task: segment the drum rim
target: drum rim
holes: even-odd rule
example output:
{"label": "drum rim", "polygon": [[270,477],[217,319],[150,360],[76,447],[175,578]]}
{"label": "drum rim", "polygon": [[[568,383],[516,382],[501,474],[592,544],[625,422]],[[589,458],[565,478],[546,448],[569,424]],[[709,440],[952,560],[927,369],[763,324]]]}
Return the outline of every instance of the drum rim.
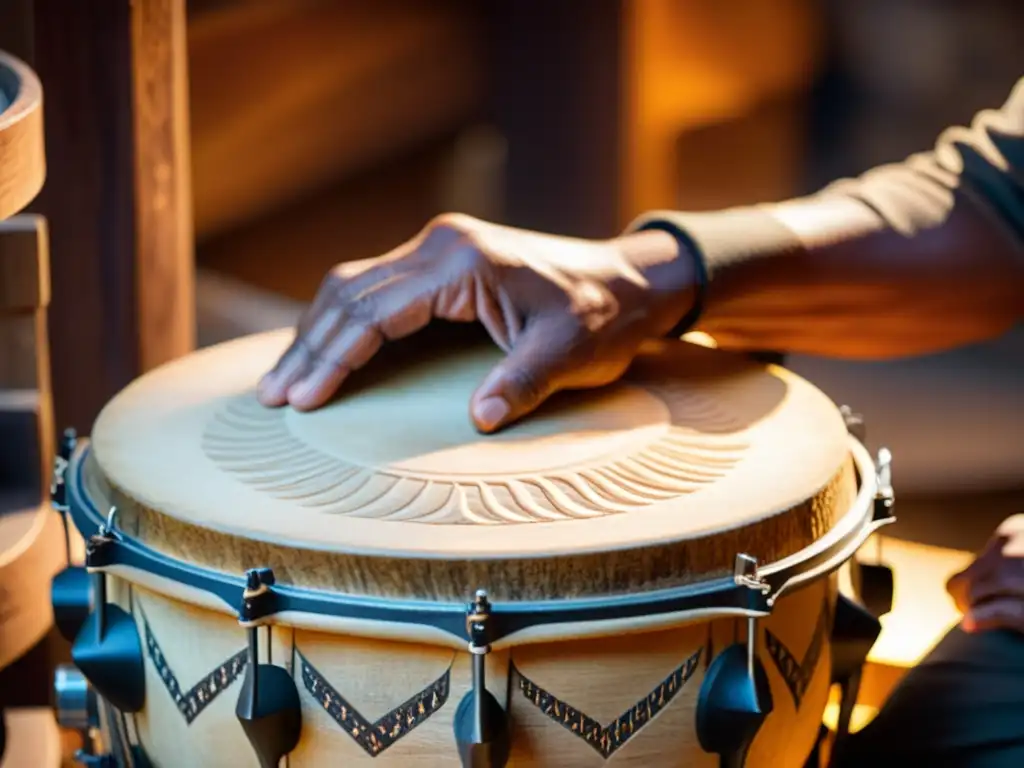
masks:
{"label": "drum rim", "polygon": [[[204,360],[225,363],[222,355],[252,356],[248,350],[287,340],[286,328],[234,339],[171,362],[134,381],[106,404],[92,428],[93,460],[103,480],[148,515],[239,539],[330,554],[413,560],[471,559],[475,561],[598,555],[611,551],[660,547],[761,525],[807,503],[843,473],[850,452],[843,450],[845,429],[839,409],[814,383],[784,368],[756,363],[730,352],[706,349],[677,340],[652,341],[651,360],[674,356],[673,345],[682,345],[699,355],[728,356],[787,384],[786,403],[769,419],[761,419],[755,430],[781,431],[788,422],[800,422],[812,411],[819,420],[814,427],[793,423],[793,432],[780,432],[778,437],[801,443],[804,457],[816,456],[812,471],[798,454],[769,450],[759,441],[758,462],[748,453],[730,469],[730,482],[706,484],[699,492],[658,499],[639,513],[599,515],[580,520],[545,520],[516,525],[424,525],[415,530],[405,522],[343,514],[344,525],[332,525],[330,534],[318,528],[307,510],[232,482],[233,501],[212,505],[195,490],[203,484],[189,483],[190,492],[168,507],[168,485],[151,486],[146,473],[165,475],[166,453],[142,450],[127,452],[119,436],[128,420],[127,402],[138,408],[140,395],[150,399],[163,377],[181,375]],[[799,466],[800,482],[765,485],[764,478],[786,473]],[[692,514],[717,503],[726,515],[696,520]],[[756,513],[744,500],[745,488],[759,486]],[[245,504],[245,517],[213,511]],[[129,470],[114,454],[144,461]],[[564,525],[576,525],[571,536],[560,535]],[[645,388],[626,374],[621,383]],[[680,516],[688,514],[688,527],[680,529]],[[191,418],[189,410],[169,414]],[[140,432],[138,423],[133,423],[132,433]],[[213,402],[206,394],[201,401]]]}
{"label": "drum rim", "polygon": [[[891,490],[879,480],[879,470],[862,444],[851,435],[847,440],[861,481],[854,501],[828,533],[803,550],[758,569],[754,583],[735,577],[715,578],[678,587],[626,595],[493,603],[494,642],[539,630],[546,634],[571,625],[587,625],[582,634],[605,634],[611,624],[663,616],[679,618],[672,623],[683,623],[687,614],[715,616],[767,616],[783,594],[827,575],[849,560],[872,533],[894,519],[891,515]],[[105,572],[168,594],[177,593],[168,586],[200,591],[223,607],[237,609],[242,623],[275,623],[275,616],[288,615],[279,622],[300,626],[297,615],[324,616],[365,624],[382,624],[428,627],[452,639],[466,639],[466,602],[447,602],[350,595],[287,585],[272,585],[269,607],[258,616],[245,615],[245,578],[194,565],[158,552],[116,529],[103,536],[106,521],[82,483],[84,459],[89,449],[87,439],[79,441],[71,458],[67,478],[67,505],[63,510],[89,544],[86,565],[93,572]],[[151,578],[146,581],[138,579],[139,571]],[[467,603],[473,596],[473,587],[466,592]]]}

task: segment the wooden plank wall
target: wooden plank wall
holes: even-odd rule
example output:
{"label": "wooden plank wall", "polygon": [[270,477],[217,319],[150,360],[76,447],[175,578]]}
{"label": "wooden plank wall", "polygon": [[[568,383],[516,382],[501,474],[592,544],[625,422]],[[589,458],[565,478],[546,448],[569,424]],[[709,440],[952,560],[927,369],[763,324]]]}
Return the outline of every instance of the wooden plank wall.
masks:
{"label": "wooden plank wall", "polygon": [[46,94],[46,136],[49,178],[36,207],[50,222],[53,299],[50,311],[55,412],[58,425],[73,425],[86,434],[98,412],[115,393],[148,368],[191,351],[194,344],[193,256],[188,158],[185,48],[184,41],[185,0],[99,0],[87,3],[68,3],[63,0],[34,0],[35,64]]}

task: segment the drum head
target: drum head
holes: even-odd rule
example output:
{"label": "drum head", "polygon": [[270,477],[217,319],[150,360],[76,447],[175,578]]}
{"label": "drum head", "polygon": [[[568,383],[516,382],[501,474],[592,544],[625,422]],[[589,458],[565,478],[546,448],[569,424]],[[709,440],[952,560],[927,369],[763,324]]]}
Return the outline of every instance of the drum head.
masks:
{"label": "drum head", "polygon": [[[466,561],[555,558],[699,543],[740,531],[744,542],[727,541],[720,556],[728,568],[740,543],[758,549],[763,560],[790,555],[817,539],[845,509],[855,490],[844,423],[836,407],[812,385],[782,369],[755,364],[728,353],[674,341],[650,342],[622,381],[599,390],[570,392],[556,396],[536,414],[497,435],[483,436],[473,429],[468,412],[469,397],[502,353],[490,344],[448,342],[444,348],[411,341],[386,346],[387,352],[351,377],[333,403],[312,413],[263,408],[255,399],[254,386],[290,341],[290,332],[273,332],[216,346],[159,368],[128,387],[104,409],[92,433],[96,470],[116,491],[123,519],[133,520],[139,538],[185,536],[172,522],[187,524],[196,548],[204,530],[277,546],[372,557]],[[673,557],[672,570],[687,569],[698,577],[708,556],[679,551]]]}

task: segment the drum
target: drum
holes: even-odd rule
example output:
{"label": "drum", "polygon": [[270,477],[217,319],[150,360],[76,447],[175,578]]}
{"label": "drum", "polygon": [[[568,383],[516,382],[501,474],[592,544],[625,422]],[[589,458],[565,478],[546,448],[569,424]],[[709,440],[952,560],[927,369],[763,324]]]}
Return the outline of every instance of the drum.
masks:
{"label": "drum", "polygon": [[316,766],[333,764],[395,766],[800,766],[816,744],[832,676],[832,628],[837,609],[836,570],[888,516],[888,485],[831,402],[810,384],[785,370],[679,341],[650,341],[620,383],[592,391],[563,393],[519,424],[491,437],[478,435],[468,419],[468,397],[500,355],[491,345],[450,341],[443,352],[415,340],[390,344],[330,405],[312,413],[263,408],[253,387],[291,339],[275,331],[211,347],[146,374],[108,403],[88,439],[67,444],[57,498],[88,543],[87,566],[71,604],[93,606],[76,628],[73,658],[101,703],[118,763],[164,766]]}

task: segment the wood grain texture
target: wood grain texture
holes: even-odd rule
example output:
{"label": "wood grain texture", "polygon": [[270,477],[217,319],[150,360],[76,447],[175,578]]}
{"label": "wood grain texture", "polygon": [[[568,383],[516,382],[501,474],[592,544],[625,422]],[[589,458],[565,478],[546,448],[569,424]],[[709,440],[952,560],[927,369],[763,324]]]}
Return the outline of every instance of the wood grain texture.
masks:
{"label": "wood grain texture", "polygon": [[135,168],[136,262],[140,365],[143,372],[192,350],[195,345],[194,273],[185,0],[149,0],[132,4],[132,44]]}
{"label": "wood grain texture", "polygon": [[0,389],[33,390],[40,386],[48,386],[41,380],[40,369],[45,362],[40,353],[45,352],[46,336],[46,313],[40,310],[35,312],[10,315],[0,315]]}
{"label": "wood grain texture", "polygon": [[115,0],[86,4],[49,0],[35,1],[36,68],[47,89],[51,111],[45,126],[51,178],[36,207],[50,222],[53,283],[50,329],[53,341],[54,397],[58,423],[89,426],[104,403],[149,365],[189,350],[187,327],[191,327],[191,258],[187,258],[188,222],[187,178],[181,170],[181,132],[182,47],[170,37],[184,1],[143,3]]}
{"label": "wood grain texture", "polygon": [[268,2],[190,3],[189,47],[196,227],[200,240],[235,229],[368,168],[455,129],[477,112],[485,84],[476,3],[459,0],[379,0],[369,5],[318,0],[272,0]]}
{"label": "wood grain texture", "polygon": [[48,307],[50,300],[50,286],[49,263],[47,258],[40,258],[41,253],[48,254],[48,233],[45,219],[36,215],[21,215],[0,222],[0,315],[12,312],[30,311]]}
{"label": "wood grain texture", "polygon": [[36,74],[23,62],[0,51],[0,220],[7,218],[21,210],[33,200],[41,189],[46,173],[46,162],[43,138],[42,87]]}
{"label": "wood grain texture", "polygon": [[0,626],[4,627],[0,635],[0,668],[6,667],[38,642],[51,626],[53,618],[49,596],[51,580],[64,563],[63,526],[48,504],[36,504],[16,510],[4,509],[5,503],[0,498]]}

